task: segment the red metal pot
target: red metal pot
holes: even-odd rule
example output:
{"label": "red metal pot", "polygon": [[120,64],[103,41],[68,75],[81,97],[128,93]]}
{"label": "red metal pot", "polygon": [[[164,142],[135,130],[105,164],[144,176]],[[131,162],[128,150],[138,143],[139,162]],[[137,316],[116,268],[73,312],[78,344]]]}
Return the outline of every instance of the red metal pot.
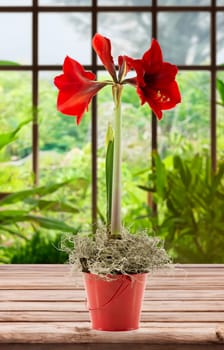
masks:
{"label": "red metal pot", "polygon": [[139,324],[142,302],[146,281],[147,273],[128,275],[109,275],[109,280],[90,273],[84,273],[84,278],[87,296],[88,308],[90,312],[90,317],[92,324],[92,328],[96,330],[111,331],[124,331],[133,330],[139,328]]}

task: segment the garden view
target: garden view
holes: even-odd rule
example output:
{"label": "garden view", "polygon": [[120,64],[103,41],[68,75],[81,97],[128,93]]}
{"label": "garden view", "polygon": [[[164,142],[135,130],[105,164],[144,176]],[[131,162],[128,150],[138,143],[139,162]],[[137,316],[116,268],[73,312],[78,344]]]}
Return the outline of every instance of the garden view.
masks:
{"label": "garden view", "polygon": [[[134,88],[125,86],[123,98],[123,131],[124,135],[123,154],[123,222],[132,229],[143,227],[164,238],[167,247],[176,262],[224,262],[222,247],[224,243],[223,208],[224,198],[224,166],[222,150],[223,140],[221,133],[223,126],[220,121],[218,129],[219,160],[217,173],[212,175],[209,153],[209,108],[208,73],[181,72],[178,77],[183,99],[182,104],[172,111],[166,112],[158,127],[159,139],[159,156],[155,156],[155,173],[152,168],[150,146],[150,134],[151,116],[147,106],[140,107],[138,98]],[[32,185],[31,158],[31,121],[32,109],[29,97],[30,78],[27,73],[10,72],[1,74],[1,113],[2,136],[11,134],[21,123],[21,129],[2,145],[1,154],[0,180],[2,192],[17,192],[1,200],[1,252],[0,257],[2,262],[55,262],[64,260],[66,255],[56,250],[62,232],[74,232],[81,228],[88,229],[91,224],[91,164],[90,113],[86,114],[80,126],[76,126],[74,118],[61,115],[55,109],[56,92],[52,84],[52,75],[42,77],[40,87],[40,183],[37,188],[28,190]],[[104,220],[105,216],[104,169],[105,149],[105,133],[112,109],[111,92],[108,87],[99,94],[98,153],[98,204],[99,220]],[[219,81],[219,121],[224,112],[223,85]],[[152,196],[157,205],[157,214],[152,209]]]}
{"label": "garden view", "polygon": [[[147,105],[141,106],[134,87],[125,86],[122,99],[123,130],[122,201],[122,216],[124,224],[134,232],[136,228],[145,228],[150,234],[157,235],[164,239],[166,248],[176,263],[224,263],[223,249],[224,245],[224,140],[223,136],[224,122],[224,73],[221,69],[217,75],[217,172],[211,172],[210,145],[210,73],[204,69],[196,71],[186,69],[179,72],[177,78],[182,97],[182,103],[172,110],[164,112],[164,117],[158,124],[158,153],[151,155],[151,112]],[[5,71],[1,70],[0,75],[0,192],[5,194],[0,197],[0,263],[61,263],[66,261],[66,254],[60,251],[60,241],[62,233],[91,230],[92,225],[91,216],[91,109],[87,112],[79,126],[75,125],[75,118],[62,115],[56,111],[57,92],[52,80],[60,71],[39,71],[39,101],[38,112],[39,134],[39,186],[33,186],[32,160],[32,72],[19,70]],[[209,64],[209,14],[199,13],[161,13],[158,19],[160,24],[159,39],[167,60],[179,65],[198,65]],[[142,43],[148,47],[151,24],[145,12],[127,13],[128,21],[122,23],[122,14],[113,15],[109,13],[99,13],[99,32],[107,36],[119,38],[114,47],[116,58],[127,42],[130,32],[134,33],[137,27],[142,39],[137,35],[132,34],[132,41],[127,49],[131,55],[138,56],[144,49]],[[105,221],[106,202],[104,167],[105,169],[105,136],[108,124],[113,119],[113,104],[110,87],[106,87],[97,95],[98,117],[98,152],[97,156],[98,176],[98,199],[97,206],[99,223]],[[84,28],[89,26],[90,17],[82,13],[62,13],[60,30],[62,34],[65,27],[69,25],[73,28],[68,39],[69,48],[73,40],[81,43]],[[53,55],[60,65],[66,49],[63,45],[58,57],[51,45],[52,53],[45,57],[48,48],[40,45],[40,64],[53,63]],[[43,13],[40,17],[40,23],[44,23],[39,37],[46,35],[49,43],[55,35],[60,42],[60,37],[44,27],[60,15]],[[83,47],[84,53],[79,51],[72,56],[80,60],[85,57],[83,64],[90,64],[90,50]],[[223,47],[218,46],[218,64],[222,64]],[[99,80],[109,79],[104,70],[98,73]],[[13,55],[1,58],[21,62]],[[219,26],[223,25],[223,19],[220,12],[218,16]],[[218,31],[219,43],[223,37],[224,31]],[[78,34],[74,34],[74,22],[77,29]],[[113,34],[106,32],[113,26]],[[61,40],[61,44],[66,45],[67,41]],[[182,35],[174,36],[180,30]],[[129,0],[132,5],[136,2]],[[57,30],[57,26],[51,26]]]}

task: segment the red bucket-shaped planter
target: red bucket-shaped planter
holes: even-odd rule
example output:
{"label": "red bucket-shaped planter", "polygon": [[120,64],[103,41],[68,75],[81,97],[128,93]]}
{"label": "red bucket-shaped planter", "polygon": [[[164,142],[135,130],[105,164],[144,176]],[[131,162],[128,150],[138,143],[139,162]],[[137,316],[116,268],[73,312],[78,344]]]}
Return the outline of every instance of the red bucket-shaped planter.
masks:
{"label": "red bucket-shaped planter", "polygon": [[90,317],[92,324],[92,328],[96,330],[109,331],[125,331],[137,329],[139,328],[140,314],[145,287],[147,274],[146,273],[129,275],[120,275],[110,276],[110,281],[90,273],[84,273],[84,278],[87,297],[88,308],[90,313]]}

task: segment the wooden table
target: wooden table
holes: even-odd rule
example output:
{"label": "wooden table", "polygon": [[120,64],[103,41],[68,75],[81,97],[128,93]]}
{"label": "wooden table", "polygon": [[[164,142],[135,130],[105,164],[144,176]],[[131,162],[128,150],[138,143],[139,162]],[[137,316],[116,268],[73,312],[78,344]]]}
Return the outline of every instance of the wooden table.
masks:
{"label": "wooden table", "polygon": [[185,265],[179,266],[169,273],[160,273],[148,278],[147,288],[145,293],[140,330],[125,332],[103,332],[91,330],[85,300],[81,273],[71,277],[70,266],[62,265],[0,265],[0,350],[25,350],[29,349],[42,350],[78,350],[103,350],[127,349],[132,350],[191,350],[207,350],[224,349],[224,265]]}

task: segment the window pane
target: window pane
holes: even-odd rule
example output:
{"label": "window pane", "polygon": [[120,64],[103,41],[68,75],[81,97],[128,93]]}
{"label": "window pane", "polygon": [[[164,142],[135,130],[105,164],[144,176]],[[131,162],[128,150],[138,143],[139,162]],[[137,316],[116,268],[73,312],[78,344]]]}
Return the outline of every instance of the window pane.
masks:
{"label": "window pane", "polygon": [[98,0],[98,5],[101,6],[123,6],[121,5],[130,6],[147,6],[151,5],[151,0]]}
{"label": "window pane", "polygon": [[75,207],[79,208],[79,212],[75,214],[75,218],[70,214],[71,224],[91,223],[91,130],[91,122],[90,111],[84,116],[79,126],[76,126],[76,118],[63,115],[57,112],[56,107],[56,103],[58,90],[53,86],[53,80],[55,76],[61,74],[61,72],[43,72],[39,74],[39,135],[40,139],[39,143],[40,151],[40,184],[45,185],[51,180],[58,182],[64,181],[65,179],[74,178],[75,181],[63,188],[57,193],[63,201],[71,202]]}
{"label": "window pane", "polygon": [[190,65],[197,64],[201,65],[210,63],[210,17],[209,13],[199,12],[200,13],[186,12],[178,12],[176,13],[159,13],[158,18],[158,38],[164,53],[164,59],[177,64],[182,64]]}
{"label": "window pane", "polygon": [[[1,41],[1,47],[0,60],[13,61],[22,64],[31,64],[31,35],[32,31],[31,24],[31,14],[25,13],[0,13],[0,37],[5,39]],[[4,34],[7,33],[7,36]]]}
{"label": "window pane", "polygon": [[[18,127],[20,123],[26,120],[31,119],[32,115],[31,98],[31,74],[27,72],[0,72],[0,88],[1,92],[0,113],[0,119],[1,129],[0,134],[10,133]],[[17,135],[18,136],[17,140],[9,144],[0,151],[0,176],[1,192],[8,192],[26,188],[32,184],[32,164],[31,166],[32,158],[31,123],[29,123],[20,130]]]}
{"label": "window pane", "polygon": [[219,6],[223,6],[224,4],[224,0],[217,0],[217,5]]}
{"label": "window pane", "polygon": [[57,6],[79,6],[77,5],[84,6],[90,6],[91,4],[91,0],[39,0],[38,3],[38,5],[43,6],[50,6],[48,5]]}
{"label": "window pane", "polygon": [[224,12],[218,12],[217,15],[217,64],[224,64]]}
{"label": "window pane", "polygon": [[210,142],[209,135],[210,131],[210,80],[208,72],[196,72],[189,71],[187,72],[179,72],[178,76],[178,80],[182,96],[182,102],[175,109],[168,111],[164,111],[163,118],[158,124],[158,138],[159,152],[163,158],[170,155],[179,154],[184,154],[186,156],[190,156],[198,152],[209,152]]}
{"label": "window pane", "polygon": [[[139,174],[144,169],[148,169],[150,163],[151,129],[151,112],[148,105],[140,106],[140,100],[134,87],[125,84],[122,94],[122,185],[122,218],[125,223],[134,229],[138,227],[148,227],[148,220],[144,218],[136,220],[134,219],[143,215],[146,203],[146,196],[144,192],[138,188],[138,184],[146,183],[147,172]],[[97,97],[98,107],[98,197],[98,207],[102,215],[105,217],[106,213],[105,162],[105,155],[106,153],[105,140],[108,123],[114,124],[114,106],[111,87],[109,86],[101,90]],[[107,80],[107,72],[100,72],[99,76],[99,80]]]}
{"label": "window pane", "polygon": [[28,6],[32,5],[32,0],[0,0],[0,6]]}
{"label": "window pane", "polygon": [[151,14],[143,12],[135,13],[128,12],[126,13],[100,13],[98,19],[98,27],[99,33],[106,36],[110,38],[112,43],[112,51],[116,62],[118,55],[126,54],[135,57],[141,57],[144,51],[150,46],[151,38]]}
{"label": "window pane", "polygon": [[40,13],[39,16],[39,64],[62,64],[66,55],[68,55],[84,64],[90,64],[91,56],[91,17],[89,13],[62,13],[58,14],[54,13]]}
{"label": "window pane", "polygon": [[217,92],[217,103],[218,101],[217,108],[217,141],[218,157],[222,159],[224,158],[224,140],[223,136],[224,130],[224,72],[219,72],[218,76],[217,77],[219,80],[219,88]]}
{"label": "window pane", "polygon": [[209,6],[211,4],[211,0],[196,0],[198,1],[192,0],[158,0],[158,5],[165,6]]}

